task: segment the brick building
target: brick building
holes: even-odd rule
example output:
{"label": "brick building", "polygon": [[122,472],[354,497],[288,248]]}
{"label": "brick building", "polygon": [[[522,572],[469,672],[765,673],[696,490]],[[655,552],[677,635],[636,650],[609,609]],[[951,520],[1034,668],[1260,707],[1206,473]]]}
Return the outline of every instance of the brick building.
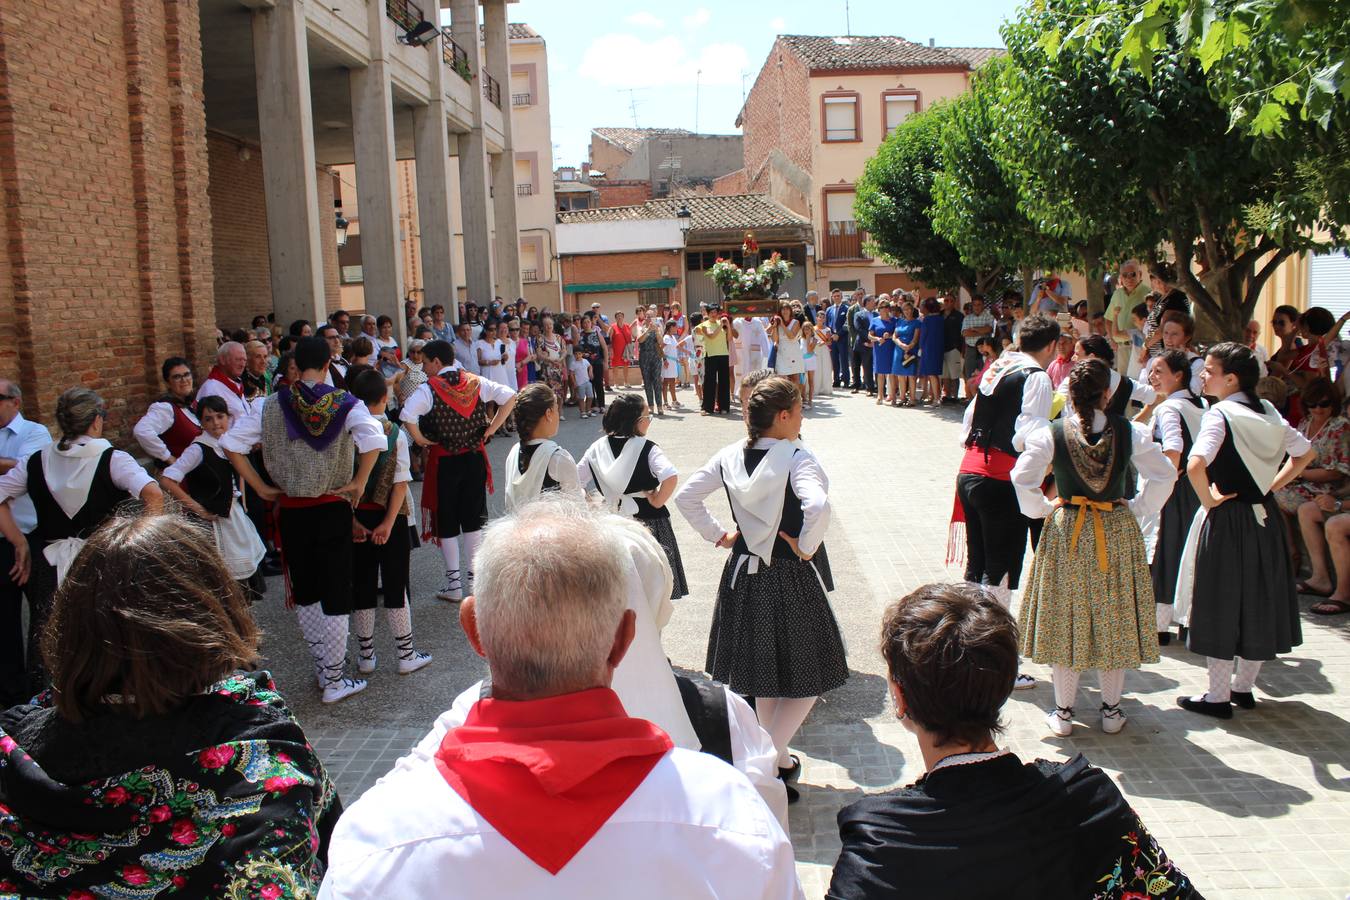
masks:
{"label": "brick building", "polygon": [[[204,376],[218,324],[236,328],[254,315],[273,311],[278,322],[323,318],[339,296],[332,166],[355,162],[365,280],[370,311],[390,313],[402,327],[403,270],[398,239],[396,159],[415,159],[420,227],[449,241],[452,203],[466,221],[464,277],[477,293],[520,294],[520,261],[512,164],[511,116],[501,97],[512,76],[504,0],[445,0],[450,24],[436,29],[437,6],[409,1],[165,0],[110,5],[89,0],[27,0],[6,5],[0,17],[0,174],[6,201],[0,232],[0,324],[12,338],[13,351],[0,362],[0,373],[23,387],[26,414],[49,425],[58,393],[77,382],[97,389],[109,403],[109,436],[122,441],[150,398],[162,391],[158,369],[163,357],[184,353]],[[417,259],[428,295],[452,297],[456,279],[450,254],[430,253]],[[457,195],[449,190],[452,165],[461,177]]]}

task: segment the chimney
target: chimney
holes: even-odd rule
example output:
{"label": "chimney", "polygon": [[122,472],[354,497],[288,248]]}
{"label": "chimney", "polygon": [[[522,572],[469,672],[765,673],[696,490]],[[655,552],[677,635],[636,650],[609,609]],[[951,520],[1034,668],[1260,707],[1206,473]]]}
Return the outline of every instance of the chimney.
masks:
{"label": "chimney", "polygon": [[928,42],[928,46],[931,48],[935,48],[935,39],[930,37]]}
{"label": "chimney", "polygon": [[589,182],[589,177],[590,165],[589,161],[583,161],[581,164],[581,176],[580,180],[584,183]]}

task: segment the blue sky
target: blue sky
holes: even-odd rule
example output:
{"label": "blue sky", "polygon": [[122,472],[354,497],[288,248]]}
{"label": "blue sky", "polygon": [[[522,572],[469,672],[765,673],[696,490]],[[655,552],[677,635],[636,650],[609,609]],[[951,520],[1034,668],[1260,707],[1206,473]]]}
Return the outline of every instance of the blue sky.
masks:
{"label": "blue sky", "polygon": [[[736,133],[734,121],[742,103],[742,77],[747,91],[763,63],[776,34],[845,35],[845,0],[779,0],[773,3],[696,0],[680,4],[633,0],[573,4],[550,0],[520,0],[509,7],[510,20],[529,23],[547,40],[555,165],[575,165],[586,158],[591,127],[634,126],[634,102],[637,124],[642,127],[679,127],[711,133]],[[852,34],[893,34],[922,43],[933,37],[940,46],[1000,46],[999,26],[1020,5],[1014,0],[946,0],[940,4],[911,0],[849,0],[849,17]]]}

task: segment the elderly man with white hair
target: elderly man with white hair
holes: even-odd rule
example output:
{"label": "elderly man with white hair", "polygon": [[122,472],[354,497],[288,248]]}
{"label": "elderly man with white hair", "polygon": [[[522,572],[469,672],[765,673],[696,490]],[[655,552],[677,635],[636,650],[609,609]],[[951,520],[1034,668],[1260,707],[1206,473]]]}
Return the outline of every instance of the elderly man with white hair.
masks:
{"label": "elderly man with white hair", "polygon": [[219,347],[215,364],[197,392],[197,401],[209,396],[219,396],[224,400],[233,422],[238,422],[252,413],[251,405],[246,398],[242,378],[247,362],[247,353],[243,344],[229,340]]}
{"label": "elderly man with white hair", "polygon": [[[347,810],[333,833],[320,899],[441,896],[450,888],[457,896],[504,898],[630,898],[647,894],[683,898],[801,898],[791,846],[776,818],[743,775],[711,755],[676,747],[669,734],[648,720],[630,717],[611,685],[638,629],[635,610],[626,609],[632,523],[564,498],[547,497],[526,505],[487,528],[479,557],[476,591],[461,607],[461,620],[470,644],[488,660],[492,695],[473,704],[462,725],[447,729],[430,755],[414,751]],[[519,566],[515,549],[531,546],[531,566]]]}

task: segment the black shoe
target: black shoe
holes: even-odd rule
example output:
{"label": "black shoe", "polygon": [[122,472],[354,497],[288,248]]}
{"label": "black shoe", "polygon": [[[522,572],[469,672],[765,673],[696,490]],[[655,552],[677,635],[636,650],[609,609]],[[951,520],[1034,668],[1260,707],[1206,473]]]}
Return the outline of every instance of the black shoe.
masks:
{"label": "black shoe", "polygon": [[787,801],[789,805],[799,801],[800,794],[796,787],[793,785],[784,781],[784,785],[787,797]]}
{"label": "black shoe", "polygon": [[1231,704],[1247,710],[1255,709],[1256,701],[1254,696],[1254,692],[1241,692],[1234,690],[1231,693]]}
{"label": "black shoe", "polygon": [[1178,639],[1181,644],[1186,644],[1188,636],[1188,627],[1183,625],[1178,627]]}
{"label": "black shoe", "polygon": [[794,754],[790,754],[792,765],[786,768],[780,767],[777,773],[779,778],[789,784],[797,782],[800,777],[802,769],[802,764],[799,758]]}
{"label": "black shoe", "polygon": [[1178,706],[1188,711],[1221,719],[1229,719],[1233,718],[1232,706],[1230,702],[1220,703],[1194,699],[1190,697],[1178,697],[1177,702]]}
{"label": "black shoe", "polygon": [[264,577],[274,577],[282,574],[283,569],[277,561],[271,560],[265,558],[259,567],[260,574]]}
{"label": "black shoe", "polygon": [[1172,636],[1170,631],[1161,631],[1157,633],[1159,646],[1166,646],[1170,645]]}

